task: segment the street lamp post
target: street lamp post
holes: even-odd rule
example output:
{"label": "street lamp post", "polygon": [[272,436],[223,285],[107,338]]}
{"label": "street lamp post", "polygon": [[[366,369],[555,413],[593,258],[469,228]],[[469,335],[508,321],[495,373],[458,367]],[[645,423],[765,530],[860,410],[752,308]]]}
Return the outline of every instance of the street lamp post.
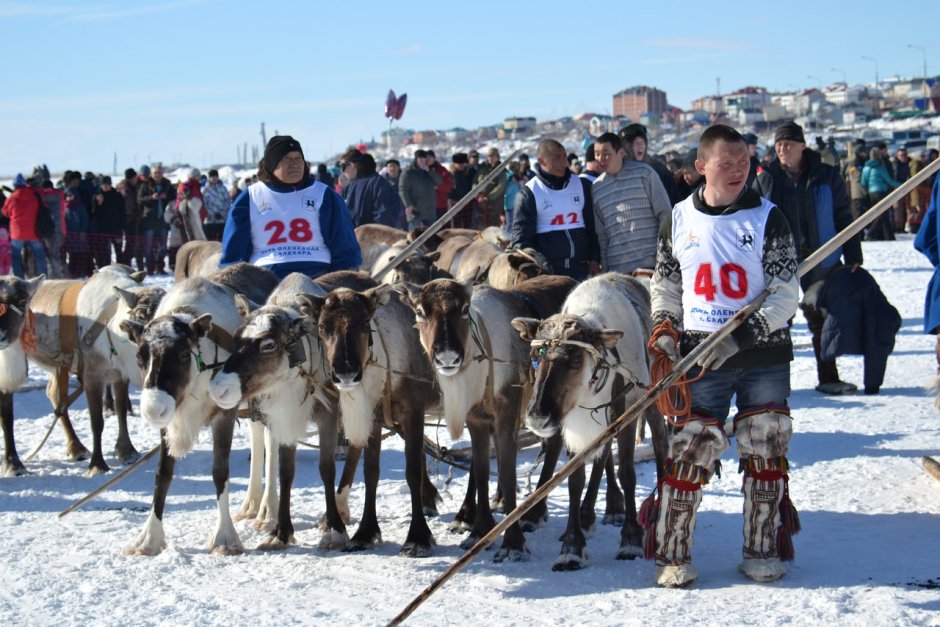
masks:
{"label": "street lamp post", "polygon": [[875,67],[875,81],[874,85],[875,95],[875,104],[876,112],[880,112],[880,98],[879,75],[878,60],[872,57],[863,55],[861,59],[866,60],[873,62]]}
{"label": "street lamp post", "polygon": [[923,88],[925,104],[925,111],[928,107],[928,98],[929,100],[927,84],[927,61],[926,48],[922,46],[909,44],[908,43],[907,48],[917,49],[921,51],[923,56]]}

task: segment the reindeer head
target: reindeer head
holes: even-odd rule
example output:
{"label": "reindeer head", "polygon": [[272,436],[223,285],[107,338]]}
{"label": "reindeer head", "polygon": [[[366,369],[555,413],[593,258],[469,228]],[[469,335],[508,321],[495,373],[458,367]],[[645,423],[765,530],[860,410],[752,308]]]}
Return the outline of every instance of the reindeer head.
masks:
{"label": "reindeer head", "polygon": [[19,339],[22,333],[28,317],[29,301],[44,280],[44,274],[27,281],[13,276],[0,277],[0,329],[0,350],[5,349]]}
{"label": "reindeer head", "polygon": [[550,437],[562,427],[564,419],[582,404],[584,396],[593,394],[592,389],[597,372],[598,361],[594,353],[583,345],[592,346],[599,354],[616,345],[623,333],[616,330],[594,328],[578,316],[567,314],[556,314],[543,321],[527,318],[514,318],[511,325],[520,333],[522,339],[532,344],[531,357],[535,375],[533,394],[525,413],[526,427],[541,437]]}
{"label": "reindeer head", "polygon": [[143,379],[143,391],[141,395],[141,415],[155,426],[163,429],[170,423],[178,405],[182,403],[198,370],[193,356],[199,354],[199,341],[209,330],[211,323],[211,314],[204,314],[197,317],[193,314],[176,313],[158,316],[145,326],[136,321],[128,320],[121,321],[121,329],[138,345],[137,362]]}
{"label": "reindeer head", "polygon": [[403,260],[395,269],[390,272],[391,278],[391,283],[397,283],[404,282],[422,285],[436,278],[449,277],[449,274],[441,270],[433,264],[442,256],[438,250],[427,254],[416,253]]}
{"label": "reindeer head", "polygon": [[421,343],[433,366],[440,375],[452,376],[458,373],[468,356],[468,346],[471,332],[470,305],[472,290],[472,281],[461,283],[447,279],[438,279],[428,283],[422,287],[406,283],[397,284],[393,287],[402,294],[405,300],[415,312],[416,325]]}
{"label": "reindeer head", "polygon": [[166,292],[163,288],[150,286],[135,288],[128,290],[115,286],[113,288],[127,308],[126,318],[144,325],[151,320]]}
{"label": "reindeer head", "polygon": [[244,323],[234,333],[234,350],[220,370],[213,375],[209,385],[209,394],[219,407],[226,409],[235,407],[245,398],[262,394],[276,384],[284,382],[292,363],[292,356],[303,350],[302,337],[315,333],[316,322],[291,308],[272,305],[257,308],[241,295],[236,295],[235,300]]}
{"label": "reindeer head", "polygon": [[332,383],[340,390],[350,390],[361,384],[364,370],[371,358],[372,338],[371,321],[378,309],[389,301],[391,286],[381,285],[360,293],[346,288],[335,289],[324,297],[307,294],[301,296],[308,302],[304,312],[317,320],[317,329],[329,367]]}

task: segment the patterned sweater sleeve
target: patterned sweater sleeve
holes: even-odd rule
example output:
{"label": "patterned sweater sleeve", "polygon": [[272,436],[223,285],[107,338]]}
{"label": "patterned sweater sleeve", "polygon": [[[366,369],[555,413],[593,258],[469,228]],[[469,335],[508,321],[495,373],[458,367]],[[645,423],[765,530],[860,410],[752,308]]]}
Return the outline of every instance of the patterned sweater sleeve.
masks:
{"label": "patterned sweater sleeve", "polygon": [[670,320],[675,328],[681,330],[683,317],[682,296],[682,278],[680,264],[673,254],[672,229],[672,211],[666,213],[661,222],[657,243],[657,254],[655,270],[651,279],[651,297],[652,313],[654,325],[658,325],[665,320]]}

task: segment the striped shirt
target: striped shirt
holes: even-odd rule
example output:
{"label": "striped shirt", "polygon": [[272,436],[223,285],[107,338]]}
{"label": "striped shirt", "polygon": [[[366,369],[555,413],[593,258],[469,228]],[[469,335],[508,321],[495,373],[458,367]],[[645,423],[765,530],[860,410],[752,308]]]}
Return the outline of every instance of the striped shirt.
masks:
{"label": "striped shirt", "polygon": [[604,270],[630,273],[639,268],[655,268],[657,239],[660,223],[671,211],[671,205],[666,192],[655,170],[647,164],[634,161],[625,161],[620,171],[613,175],[605,173],[598,177],[592,188],[596,230],[601,253],[601,263]]}

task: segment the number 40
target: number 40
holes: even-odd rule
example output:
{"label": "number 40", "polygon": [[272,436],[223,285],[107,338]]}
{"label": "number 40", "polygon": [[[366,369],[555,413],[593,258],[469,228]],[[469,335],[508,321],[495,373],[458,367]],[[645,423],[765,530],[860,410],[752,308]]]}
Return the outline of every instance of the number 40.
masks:
{"label": "number 40", "polygon": [[[732,263],[726,263],[719,267],[719,282],[722,293],[728,298],[741,299],[747,294],[748,288],[747,276],[745,270],[739,265]],[[715,284],[711,263],[703,263],[696,273],[694,284],[694,292],[709,302],[714,301],[718,288]]]}

